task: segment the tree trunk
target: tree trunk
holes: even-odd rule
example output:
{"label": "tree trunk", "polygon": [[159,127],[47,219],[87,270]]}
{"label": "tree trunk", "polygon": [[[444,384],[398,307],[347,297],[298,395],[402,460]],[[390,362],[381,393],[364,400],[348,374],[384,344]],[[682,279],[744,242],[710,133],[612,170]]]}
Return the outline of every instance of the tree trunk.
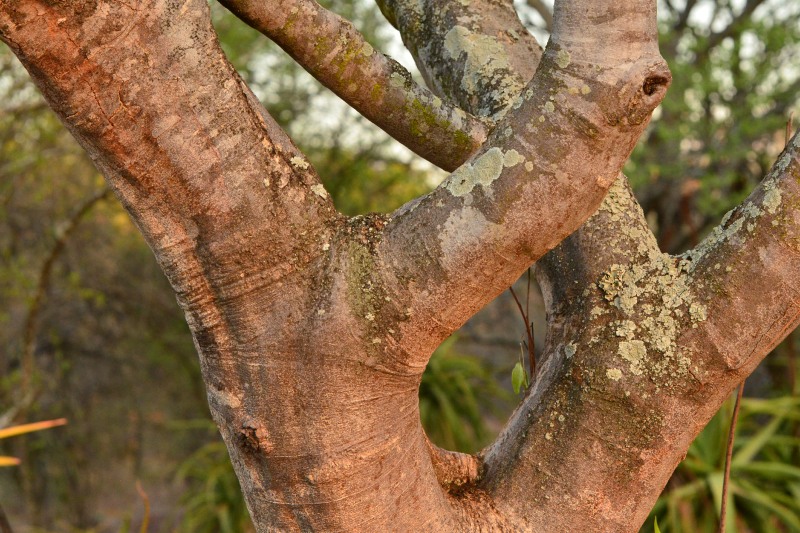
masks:
{"label": "tree trunk", "polygon": [[[145,236],[175,290],[194,335],[212,413],[225,440],[258,531],[636,531],[689,444],[734,387],[798,321],[797,222],[798,142],[796,137],[766,181],[699,247],[679,258],[661,254],[620,171],[671,79],[657,48],[655,0],[557,0],[552,37],[544,53],[518,20],[510,3],[493,0],[381,0],[380,7],[401,32],[432,92],[417,86],[401,67],[370,47],[352,27],[311,0],[223,0],[229,9],[284,47],[304,67],[362,113],[424,157],[455,171],[439,188],[389,214],[346,218],[336,212],[314,169],[253,96],[220,51],[204,0],[74,1],[22,0],[0,3],[0,36],[18,55],[54,110],[92,157]],[[547,301],[550,331],[536,382],[496,442],[476,457],[440,450],[428,442],[419,421],[418,390],[422,372],[436,346],[540,258],[535,269]]]}

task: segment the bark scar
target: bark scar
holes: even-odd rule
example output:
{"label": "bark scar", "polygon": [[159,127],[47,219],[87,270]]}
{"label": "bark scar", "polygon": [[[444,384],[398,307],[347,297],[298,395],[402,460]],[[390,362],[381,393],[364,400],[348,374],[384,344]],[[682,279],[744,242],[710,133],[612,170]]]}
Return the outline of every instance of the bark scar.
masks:
{"label": "bark scar", "polygon": [[258,451],[266,454],[272,452],[273,446],[269,441],[269,433],[265,427],[252,419],[247,419],[242,425],[239,434],[242,445],[247,449],[254,451]]}

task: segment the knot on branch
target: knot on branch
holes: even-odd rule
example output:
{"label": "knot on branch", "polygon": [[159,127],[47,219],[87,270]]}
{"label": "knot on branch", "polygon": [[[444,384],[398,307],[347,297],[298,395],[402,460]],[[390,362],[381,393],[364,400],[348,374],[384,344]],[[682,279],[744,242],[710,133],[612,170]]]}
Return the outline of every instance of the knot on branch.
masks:
{"label": "knot on branch", "polygon": [[672,80],[671,72],[663,58],[644,64],[637,64],[627,71],[618,85],[616,99],[620,105],[611,107],[606,114],[606,119],[610,125],[637,126],[642,124],[648,120],[653,111],[663,99]]}
{"label": "knot on branch", "polygon": [[272,451],[273,446],[268,439],[269,435],[267,429],[262,425],[252,419],[248,419],[243,423],[239,433],[240,440],[243,447],[252,451],[257,452],[268,453]]}

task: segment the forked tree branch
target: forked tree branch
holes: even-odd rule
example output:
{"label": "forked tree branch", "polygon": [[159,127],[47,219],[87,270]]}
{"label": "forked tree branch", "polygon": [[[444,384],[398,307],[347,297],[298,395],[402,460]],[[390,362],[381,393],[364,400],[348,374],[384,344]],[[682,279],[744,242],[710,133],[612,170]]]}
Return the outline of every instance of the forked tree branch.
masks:
{"label": "forked tree branch", "polygon": [[405,68],[395,61],[372,47],[350,22],[323,8],[313,0],[270,1],[248,0],[220,0],[231,12],[278,44],[306,70],[360,113],[417,154],[445,170],[453,171],[486,140],[489,122],[467,114],[447,100],[443,100],[417,84]]}
{"label": "forked tree branch", "polygon": [[[479,153],[435,191],[395,212],[381,244],[382,255],[391,262],[394,279],[409,292],[397,296],[400,301],[408,301],[412,317],[404,326],[403,337],[432,343],[409,351],[424,359],[412,361],[412,366],[424,365],[435,345],[517,278],[532,263],[568,235],[596,209],[647,121],[652,108],[661,100],[670,76],[657,51],[654,7],[645,2],[619,15],[637,30],[641,40],[623,45],[615,40],[613,16],[595,43],[581,25],[558,24],[537,73]],[[449,56],[428,70],[456,70],[475,61],[473,43],[481,40],[485,49],[503,50],[499,38],[472,32],[470,24],[448,29]],[[482,83],[467,86],[462,105],[480,94]],[[501,79],[511,61],[497,61],[494,73],[481,72]],[[581,17],[579,8],[561,7],[562,17]],[[589,15],[602,18],[605,3],[595,4]],[[596,53],[605,47],[631,51],[617,55]],[[473,0],[469,8],[481,11],[485,5]],[[436,18],[442,15],[432,12],[425,15]],[[403,21],[402,10],[396,16]]]}
{"label": "forked tree branch", "polygon": [[800,255],[800,161],[800,137],[796,133],[768,175],[741,205],[726,215],[721,223],[699,246],[683,255],[692,261],[690,273],[696,281],[707,309],[708,320],[704,327],[685,341],[692,349],[714,354],[716,363],[732,378],[738,376],[740,382],[800,321],[800,271],[797,267],[797,260]]}
{"label": "forked tree branch", "polygon": [[[743,367],[734,371],[709,341],[707,332],[714,323],[712,307],[707,306],[717,283],[697,272],[693,262],[662,255],[629,188],[620,181],[593,218],[536,266],[550,307],[550,337],[539,382],[485,457],[486,476],[482,484],[507,516],[518,512],[528,528],[569,530],[590,523],[600,530],[619,531],[643,520],[661,489],[653,479],[666,481],[689,444],[727,394],[798,318],[791,304],[795,296],[794,275],[788,263],[779,269],[787,278],[772,277],[776,287],[784,288],[784,303],[775,308],[762,301],[761,308],[776,315],[753,321],[769,325],[762,333],[755,324],[741,333],[759,342],[739,342],[749,357]],[[734,268],[716,251],[707,260],[713,269]],[[741,286],[730,285],[728,298],[716,296],[721,308],[740,296]],[[405,29],[407,40],[424,32],[410,27]],[[577,11],[571,19],[577,27],[586,22]],[[457,79],[442,75],[439,83],[459,83]],[[470,95],[463,95],[460,103],[469,109]],[[751,271],[737,279],[756,278],[760,274]],[[403,32],[402,16],[392,14]],[[596,54],[607,53],[609,49],[598,45]],[[571,6],[580,11],[586,7],[578,1]],[[751,297],[759,300],[762,291],[754,290]],[[426,62],[425,56],[417,53],[417,61]]]}

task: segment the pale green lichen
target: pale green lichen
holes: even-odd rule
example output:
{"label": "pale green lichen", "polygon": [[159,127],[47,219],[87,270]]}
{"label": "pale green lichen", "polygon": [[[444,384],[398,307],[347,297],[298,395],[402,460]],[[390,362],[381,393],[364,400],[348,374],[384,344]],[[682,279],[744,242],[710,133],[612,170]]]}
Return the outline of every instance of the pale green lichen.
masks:
{"label": "pale green lichen", "polygon": [[[687,374],[691,360],[681,353],[677,342],[682,326],[695,326],[708,318],[705,306],[695,299],[690,275],[691,263],[685,259],[676,259],[651,249],[644,262],[611,266],[602,277],[598,285],[605,300],[626,318],[609,322],[607,327],[617,336],[626,339],[618,345],[618,355],[629,364],[630,372],[634,375],[646,375],[657,382],[657,388],[671,384],[675,378]],[[601,315],[600,310],[589,313],[593,318]]]}
{"label": "pale green lichen", "polygon": [[705,306],[701,304],[695,302],[690,305],[689,312],[690,317],[693,323],[704,322],[707,318],[707,310]]}
{"label": "pale green lichen", "polygon": [[[691,253],[692,257],[696,260],[704,256],[724,243],[728,242],[736,244],[743,242],[746,237],[742,229],[751,234],[757,227],[756,220],[765,213],[775,214],[782,201],[781,193],[774,179],[770,179],[762,184],[765,191],[761,206],[763,210],[753,203],[748,202],[738,209],[727,212],[721,222]],[[735,213],[739,216],[733,223],[729,223]]]}
{"label": "pale green lichen", "polygon": [[566,358],[569,359],[573,357],[577,352],[577,346],[574,342],[570,342],[565,345],[564,350]]}
{"label": "pale green lichen", "polygon": [[396,72],[393,72],[390,77],[390,85],[393,87],[400,88],[404,86],[406,82],[406,80],[404,76]]}
{"label": "pale green lichen", "polygon": [[327,198],[327,192],[322,184],[317,184],[310,187],[313,193],[322,198]]}
{"label": "pale green lichen", "polygon": [[616,326],[616,335],[630,340],[634,338],[637,327],[633,321],[629,320],[624,320],[615,322]]}
{"label": "pale green lichen", "polygon": [[512,149],[504,153],[503,165],[507,168],[515,166],[525,161],[525,157],[520,154],[517,150]]}
{"label": "pale green lichen", "polygon": [[629,363],[629,369],[632,374],[638,376],[642,375],[644,373],[645,363],[647,352],[644,342],[640,340],[633,340],[631,341],[621,341],[618,347],[618,354],[621,358]]}
{"label": "pale green lichen", "polygon": [[373,47],[367,42],[365,42],[362,46],[361,50],[361,54],[367,57],[368,57],[372,55],[374,51]]}
{"label": "pale green lichen", "polygon": [[762,204],[769,214],[775,214],[776,210],[777,210],[781,203],[781,193],[779,189],[772,184],[768,184],[764,187],[767,189]]}
{"label": "pale green lichen", "polygon": [[558,66],[562,69],[566,68],[571,62],[571,57],[568,51],[563,49],[558,51],[556,55],[556,62]]}
{"label": "pale green lichen", "polygon": [[476,185],[481,185],[487,189],[500,175],[504,165],[505,158],[503,153],[498,147],[493,147],[476,159],[472,164],[466,163],[460,167],[444,182],[444,186],[455,196],[463,197],[472,191]]}
{"label": "pale green lichen", "polygon": [[305,170],[309,168],[309,164],[304,158],[297,156],[293,156],[290,160],[291,165],[298,169]]}
{"label": "pale green lichen", "polygon": [[533,171],[534,166],[532,162],[528,161],[525,163],[525,167],[526,171],[530,172]]}
{"label": "pale green lichen", "polygon": [[554,112],[555,108],[553,102],[549,101],[547,101],[544,106],[545,111],[549,113],[550,113]]}
{"label": "pale green lichen", "polygon": [[622,376],[622,371],[617,368],[611,368],[607,369],[606,374],[608,378],[614,381],[618,381],[620,380]]}
{"label": "pale green lichen", "polygon": [[500,87],[492,93],[499,101],[509,101],[518,95],[523,88],[523,84],[516,76],[510,75],[511,68],[509,58],[504,46],[498,39],[490,36],[471,32],[467,27],[456,25],[449,30],[445,36],[444,43],[445,51],[449,59],[458,60],[462,54],[466,55],[461,86],[468,94],[476,95],[481,91],[481,86],[487,82],[491,82],[493,86]]}

